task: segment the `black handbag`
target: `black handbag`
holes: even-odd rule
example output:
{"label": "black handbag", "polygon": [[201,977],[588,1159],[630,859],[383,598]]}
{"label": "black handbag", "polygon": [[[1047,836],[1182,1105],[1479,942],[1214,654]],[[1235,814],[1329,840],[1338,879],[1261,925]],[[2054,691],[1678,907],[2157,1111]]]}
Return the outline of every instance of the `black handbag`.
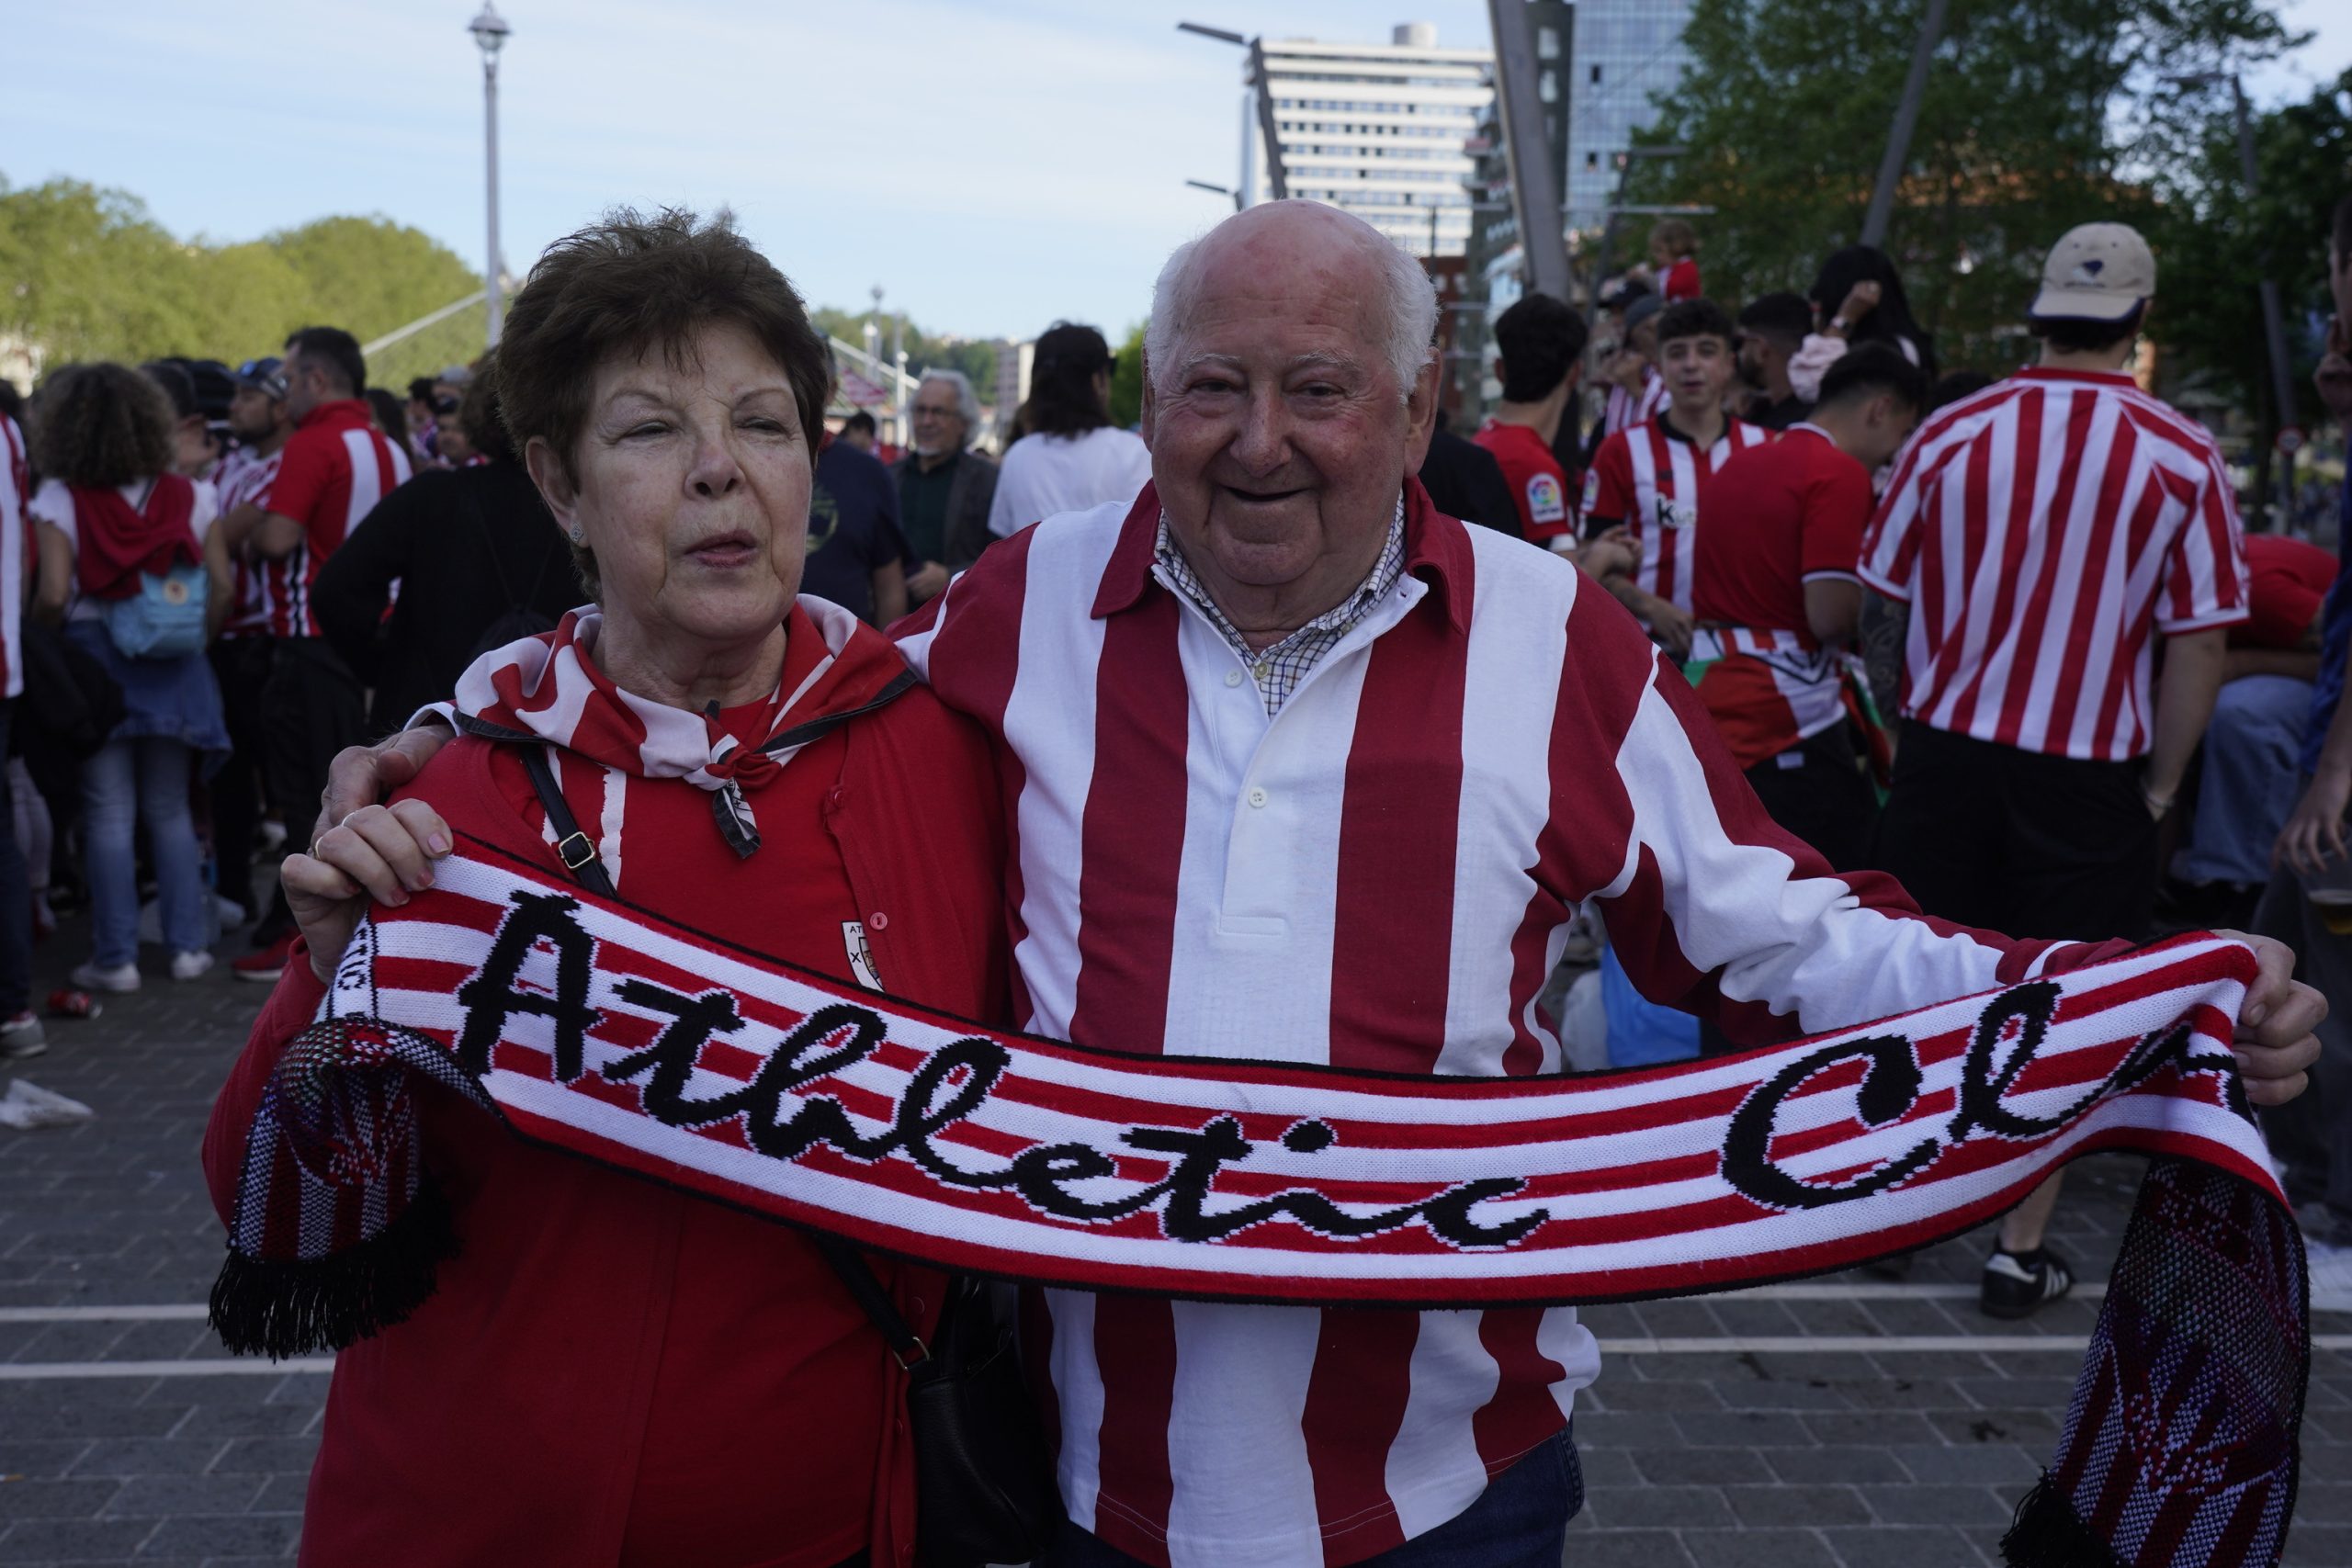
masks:
{"label": "black handbag", "polygon": [[[907,1419],[914,1450],[917,1483],[917,1562],[923,1568],[975,1568],[1027,1562],[1046,1550],[1063,1516],[1046,1438],[1023,1375],[1009,1287],[976,1276],[950,1275],[941,1314],[929,1344],[917,1335],[858,1250],[840,1238],[811,1232],[808,1237],[884,1339],[908,1376]],[[521,757],[556,838],[559,855],[584,887],[609,897],[616,892],[563,796],[541,747],[521,747]]]}

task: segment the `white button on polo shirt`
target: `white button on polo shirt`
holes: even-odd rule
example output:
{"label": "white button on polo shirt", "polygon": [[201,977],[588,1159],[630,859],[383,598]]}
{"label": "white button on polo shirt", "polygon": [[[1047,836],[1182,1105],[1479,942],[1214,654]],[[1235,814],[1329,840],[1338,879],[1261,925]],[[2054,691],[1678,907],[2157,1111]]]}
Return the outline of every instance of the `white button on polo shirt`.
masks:
{"label": "white button on polo shirt", "polygon": [[1252,787],[1248,793],[1247,797],[1249,804],[1253,807],[1262,808],[1267,805],[1269,797],[1266,790],[1261,787]]}

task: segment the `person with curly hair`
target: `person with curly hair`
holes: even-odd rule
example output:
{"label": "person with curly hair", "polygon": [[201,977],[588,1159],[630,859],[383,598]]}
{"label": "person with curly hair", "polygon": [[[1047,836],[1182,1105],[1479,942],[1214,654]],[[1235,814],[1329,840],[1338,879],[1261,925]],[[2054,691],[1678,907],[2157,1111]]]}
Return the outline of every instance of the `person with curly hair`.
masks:
{"label": "person with curly hair", "polygon": [[104,666],[124,694],[125,716],[82,771],[86,870],[94,915],[94,954],[73,971],[72,983],[82,989],[130,992],[141,985],[137,955],[140,908],[134,842],[138,826],[145,827],[158,884],[163,935],[174,980],[193,979],[211,967],[199,853],[189,807],[191,771],[217,769],[231,750],[217,682],[201,647],[168,657],[128,655],[110,628],[109,608],[141,594],[143,582],[192,564],[202,566],[208,631],[218,626],[228,606],[231,575],[222,540],[212,534],[218,502],[211,484],[173,472],[175,410],[154,380],[122,365],[95,364],[66,367],[48,378],[35,399],[31,462],[45,478],[29,508],[38,524],[40,611],[63,615],[65,637]]}

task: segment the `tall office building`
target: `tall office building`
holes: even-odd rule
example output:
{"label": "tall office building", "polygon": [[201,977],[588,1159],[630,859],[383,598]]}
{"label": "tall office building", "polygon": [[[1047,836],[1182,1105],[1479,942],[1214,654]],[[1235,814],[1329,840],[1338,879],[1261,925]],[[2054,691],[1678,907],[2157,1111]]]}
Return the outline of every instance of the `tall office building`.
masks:
{"label": "tall office building", "polygon": [[1564,222],[1569,231],[1601,229],[1619,184],[1617,155],[1630,144],[1633,133],[1655,122],[1654,96],[1675,87],[1688,62],[1681,39],[1691,0],[1578,0],[1575,6],[1572,80]]}
{"label": "tall office building", "polygon": [[[1434,26],[1414,22],[1396,27],[1389,45],[1266,39],[1262,46],[1276,135],[1289,196],[1328,202],[1361,217],[1416,255],[1461,255],[1468,240],[1472,213],[1464,182],[1474,165],[1464,146],[1492,97],[1490,49],[1439,48]],[[1261,138],[1252,162],[1248,199],[1253,204],[1272,195]]]}

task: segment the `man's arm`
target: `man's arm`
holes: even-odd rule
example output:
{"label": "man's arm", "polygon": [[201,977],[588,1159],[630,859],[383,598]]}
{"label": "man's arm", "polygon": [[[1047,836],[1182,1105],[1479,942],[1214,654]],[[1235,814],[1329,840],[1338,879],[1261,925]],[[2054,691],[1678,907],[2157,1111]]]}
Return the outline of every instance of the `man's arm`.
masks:
{"label": "man's arm", "polygon": [[900,560],[893,558],[875,567],[871,573],[871,590],[874,606],[874,625],[886,628],[907,614],[909,598],[907,579]]}
{"label": "man's arm", "polygon": [[1860,626],[1863,593],[1858,580],[1836,576],[1823,576],[1806,579],[1802,585],[1808,626],[1815,640],[1826,647],[1843,647],[1855,637]]}
{"label": "man's arm", "polygon": [[1905,646],[1907,636],[1908,604],[1873,592],[1865,594],[1859,614],[1860,639],[1872,700],[1884,724],[1894,725],[1900,708]]}
{"label": "man's arm", "polygon": [[2172,805],[2210,719],[2222,680],[2226,647],[2226,630],[2214,627],[2166,638],[2164,666],[2155,700],[2154,743],[2141,790],[2152,814],[2160,818]]}
{"label": "man's arm", "polygon": [[2273,852],[2274,863],[2283,862],[2300,873],[2311,874],[2346,852],[2345,821],[2347,806],[2352,806],[2352,703],[2338,699],[2312,777],[2283,828]]}
{"label": "man's arm", "polygon": [[2321,662],[2318,650],[2251,648],[2232,648],[2226,651],[2222,680],[2223,684],[2256,675],[2276,675],[2307,682],[2316,680]]}
{"label": "man's arm", "polygon": [[246,502],[220,520],[214,526],[225,536],[227,547],[232,556],[240,552],[267,559],[280,559],[293,553],[308,537],[301,524],[281,513],[266,511],[255,503]]}

